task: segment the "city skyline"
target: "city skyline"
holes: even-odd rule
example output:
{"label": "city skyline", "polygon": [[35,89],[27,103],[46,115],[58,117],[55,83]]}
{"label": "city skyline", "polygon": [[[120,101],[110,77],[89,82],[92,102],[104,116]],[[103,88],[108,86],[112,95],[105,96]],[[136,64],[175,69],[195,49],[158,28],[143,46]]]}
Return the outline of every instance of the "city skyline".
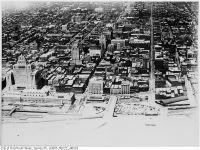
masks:
{"label": "city skyline", "polygon": [[[104,2],[96,1],[92,2],[88,1],[78,2],[67,1],[57,2],[49,1],[28,2],[14,10],[15,3],[3,2],[6,7],[7,4],[10,8],[2,9],[2,121],[3,125],[2,132],[2,144],[27,144],[21,140],[27,138],[26,142],[33,144],[36,136],[35,134],[40,132],[40,128],[46,129],[41,135],[42,140],[35,140],[41,144],[45,144],[48,138],[52,140],[52,144],[58,143],[77,145],[120,146],[120,141],[122,146],[185,146],[198,145],[199,134],[198,111],[198,34],[198,2],[148,2],[114,1]],[[162,141],[162,134],[165,140],[170,137],[169,144]],[[119,135],[130,137],[120,140]],[[60,136],[71,142],[64,143]],[[30,127],[25,128],[24,123],[29,123]],[[48,133],[52,133],[55,137],[49,137]],[[16,128],[9,126],[9,123],[16,126]],[[81,135],[85,140],[79,139]],[[33,133],[35,137],[30,138]],[[70,137],[64,134],[69,133]],[[45,128],[48,123],[49,128]]]}

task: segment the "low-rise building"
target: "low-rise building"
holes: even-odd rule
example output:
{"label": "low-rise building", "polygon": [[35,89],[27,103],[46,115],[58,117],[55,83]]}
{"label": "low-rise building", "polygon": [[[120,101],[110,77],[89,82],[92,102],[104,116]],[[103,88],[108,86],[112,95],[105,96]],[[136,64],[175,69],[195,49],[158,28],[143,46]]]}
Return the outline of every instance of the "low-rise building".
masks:
{"label": "low-rise building", "polygon": [[102,50],[100,48],[96,47],[92,47],[88,49],[90,50],[89,51],[90,57],[92,57],[97,56],[102,57]]}
{"label": "low-rise building", "polygon": [[104,83],[103,78],[99,77],[94,77],[90,79],[88,87],[89,91],[89,93],[96,94],[103,94],[103,81]]}
{"label": "low-rise building", "polygon": [[121,94],[130,94],[130,82],[128,81],[122,81],[121,88]]}
{"label": "low-rise building", "polygon": [[42,104],[51,105],[60,105],[67,104],[71,105],[71,103],[73,103],[75,99],[74,98],[73,99],[74,95],[73,93],[58,93],[53,90],[50,86],[45,86],[41,89],[26,89],[20,92],[18,91],[10,91],[3,93],[2,97],[2,101],[7,103],[10,102],[17,102],[22,104],[25,103],[33,104],[38,105]]}

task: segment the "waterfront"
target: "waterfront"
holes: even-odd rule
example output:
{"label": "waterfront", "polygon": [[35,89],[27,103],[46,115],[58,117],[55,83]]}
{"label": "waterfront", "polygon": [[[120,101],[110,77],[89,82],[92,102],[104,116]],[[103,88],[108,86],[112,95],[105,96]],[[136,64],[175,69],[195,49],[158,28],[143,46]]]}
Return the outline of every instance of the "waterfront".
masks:
{"label": "waterfront", "polygon": [[2,104],[2,145],[46,145],[50,144],[55,145],[109,146],[197,146],[199,137],[198,94],[198,41],[197,35],[198,19],[198,2],[135,2],[129,1],[90,2],[29,2],[31,8],[2,10]]}
{"label": "waterfront", "polygon": [[147,119],[139,117],[136,118],[132,117],[126,117],[126,116],[114,118],[107,123],[102,119],[88,119],[73,121],[60,120],[51,122],[30,123],[2,123],[2,145],[49,145],[50,142],[52,146],[53,145],[73,145],[88,146],[86,145],[95,146],[141,146],[139,145],[148,146],[160,146],[165,145],[169,146],[184,145],[198,145],[198,118],[193,116],[194,117],[182,116],[175,116],[162,119],[151,118]]}

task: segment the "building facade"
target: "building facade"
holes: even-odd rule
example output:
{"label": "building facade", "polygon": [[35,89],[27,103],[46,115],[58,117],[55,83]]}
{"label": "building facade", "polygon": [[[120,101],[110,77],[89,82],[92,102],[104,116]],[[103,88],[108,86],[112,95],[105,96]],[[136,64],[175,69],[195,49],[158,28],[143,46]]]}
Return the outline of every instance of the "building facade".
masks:
{"label": "building facade", "polygon": [[125,39],[115,38],[117,39],[112,39],[111,42],[111,44],[116,45],[118,50],[125,46]]}
{"label": "building facade", "polygon": [[103,79],[101,78],[97,78],[96,77],[92,78],[89,82],[89,87],[88,85],[89,89],[89,93],[94,94],[103,94]]}
{"label": "building facade", "polygon": [[130,83],[127,81],[123,81],[121,85],[121,94],[130,94]]}
{"label": "building facade", "polygon": [[105,49],[106,49],[106,39],[105,35],[101,35],[99,39],[99,42],[102,48]]}
{"label": "building facade", "polygon": [[32,69],[30,64],[27,64],[25,59],[23,55],[22,55],[20,56],[19,56],[17,64],[16,63],[13,67],[13,73],[15,81],[15,84],[16,88],[20,90],[21,89],[34,89],[36,88],[35,79],[35,73],[37,72]]}
{"label": "building facade", "polygon": [[82,64],[80,58],[80,50],[78,42],[74,43],[71,50],[72,56],[72,64],[78,65]]}
{"label": "building facade", "polygon": [[67,31],[68,30],[67,25],[67,24],[63,25],[62,26],[62,31]]}

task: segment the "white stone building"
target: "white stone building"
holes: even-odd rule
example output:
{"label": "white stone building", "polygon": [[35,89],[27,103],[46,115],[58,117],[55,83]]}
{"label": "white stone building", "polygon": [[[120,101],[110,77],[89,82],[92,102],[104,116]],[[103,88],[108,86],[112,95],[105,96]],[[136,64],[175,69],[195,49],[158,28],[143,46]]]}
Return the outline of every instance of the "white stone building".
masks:
{"label": "white stone building", "polygon": [[36,88],[35,75],[37,71],[32,69],[30,64],[27,64],[25,59],[23,55],[20,55],[18,59],[17,65],[16,63],[13,67],[13,73],[15,81],[14,89],[20,90],[27,89],[34,89]]}
{"label": "white stone building", "polygon": [[103,94],[103,79],[100,77],[96,78],[98,77],[94,77],[90,79],[88,87],[89,87],[89,93],[94,94]]}

